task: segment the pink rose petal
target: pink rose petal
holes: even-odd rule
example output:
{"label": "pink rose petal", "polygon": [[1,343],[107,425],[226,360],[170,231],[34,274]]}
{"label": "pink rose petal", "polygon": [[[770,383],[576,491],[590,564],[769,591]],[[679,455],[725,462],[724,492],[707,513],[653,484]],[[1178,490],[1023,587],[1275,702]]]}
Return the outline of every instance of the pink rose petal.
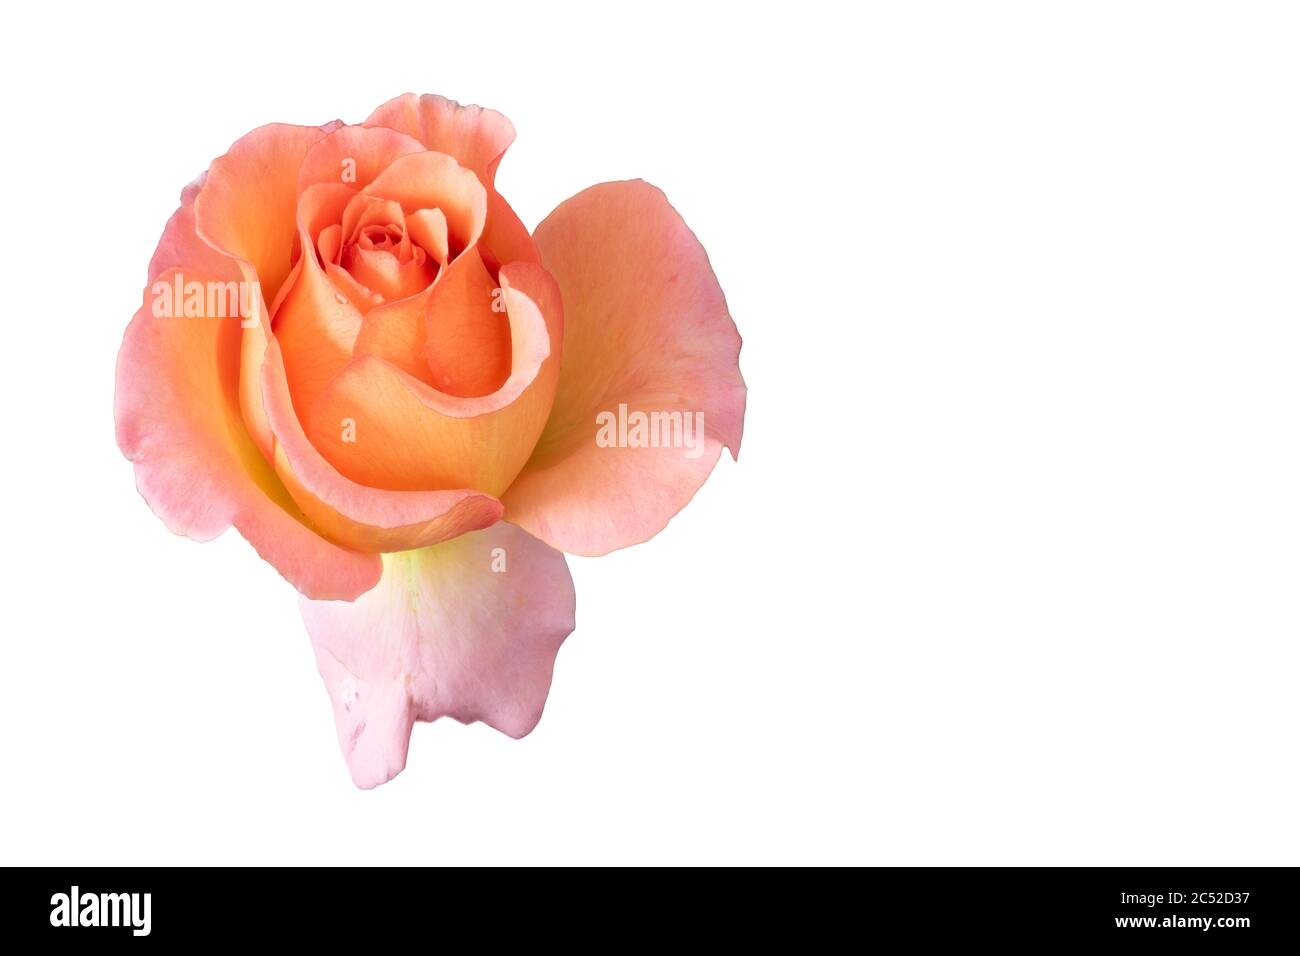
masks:
{"label": "pink rose petal", "polygon": [[540,718],[550,684],[555,654],[574,626],[575,594],[563,555],[510,524],[502,523],[428,548],[384,556],[384,575],[378,586],[352,603],[301,600],[301,609],[334,710],[340,745],[356,785],[368,789],[389,780],[404,768],[412,723],[450,716],[462,722],[482,721],[514,738],[527,734]]}
{"label": "pink rose petal", "polygon": [[[746,390],[737,364],[741,341],[702,245],[658,189],[640,180],[594,185],[558,206],[534,233],[544,267],[558,282],[565,312],[564,362],[552,412],[531,459],[502,498],[508,519],[560,550],[581,555],[599,555],[649,539],[686,505],[710,473],[724,445],[736,453],[741,441]],[[702,416],[704,438],[677,447],[603,447],[597,444],[598,416],[621,416],[620,405],[634,412]]]}

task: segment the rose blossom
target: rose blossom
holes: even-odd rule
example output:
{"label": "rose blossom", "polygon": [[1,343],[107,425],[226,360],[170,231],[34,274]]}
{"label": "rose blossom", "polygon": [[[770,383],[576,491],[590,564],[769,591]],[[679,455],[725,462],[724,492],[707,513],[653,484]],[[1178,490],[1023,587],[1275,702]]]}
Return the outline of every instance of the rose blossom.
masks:
{"label": "rose blossom", "polygon": [[301,608],[335,712],[339,740],[356,784],[375,787],[403,769],[412,723],[446,715],[522,737],[540,719],[557,650],[574,625],[574,591],[562,552],[594,556],[649,539],[691,499],[727,446],[735,455],[741,435],[746,391],[737,364],[740,340],[703,248],[660,191],[641,181],[598,184],[561,203],[531,235],[493,185],[496,169],[515,132],[504,115],[437,97],[407,94],[380,106],[363,125],[263,126],[246,135],[185,190],[152,258],[144,302],[127,329],[117,366],[116,435],[145,500],[172,531],[203,542],[233,525],[301,594]]}

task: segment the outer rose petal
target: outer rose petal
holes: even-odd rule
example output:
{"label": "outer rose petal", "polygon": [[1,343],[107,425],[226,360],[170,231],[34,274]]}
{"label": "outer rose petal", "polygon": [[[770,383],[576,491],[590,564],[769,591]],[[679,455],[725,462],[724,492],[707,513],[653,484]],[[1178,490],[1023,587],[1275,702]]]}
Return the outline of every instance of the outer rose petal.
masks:
{"label": "outer rose petal", "polygon": [[290,260],[296,228],[297,181],[300,167],[311,146],[335,128],[273,124],[255,129],[236,142],[227,153],[213,162],[195,202],[196,229],[201,238],[252,267],[267,303],[275,301],[276,293],[290,271]]}
{"label": "outer rose petal", "polygon": [[194,202],[207,177],[206,171],[183,189],[181,196],[181,205],[168,221],[149,265],[149,280],[151,284],[164,271],[175,268],[185,269],[223,280],[237,280],[241,277],[234,261],[216,250],[195,233]]}
{"label": "outer rose petal", "polygon": [[[534,235],[544,266],[559,283],[565,309],[564,363],[553,410],[532,458],[503,498],[508,519],[555,547],[575,554],[598,555],[652,538],[688,502],[711,471],[723,446],[739,451],[746,391],[737,365],[741,341],[703,247],[659,190],[641,180],[596,185],[564,202],[539,225]],[[687,457],[685,448],[599,447],[596,442],[598,413],[618,414],[620,403],[632,410],[703,413],[705,439],[696,458]]]}
{"label": "outer rose petal", "polygon": [[487,527],[498,521],[503,509],[494,497],[467,490],[435,491],[387,491],[359,485],[344,478],[324,460],[307,439],[293,410],[278,342],[270,340],[265,348],[262,366],[257,369],[274,443],[274,470],[294,500],[323,534],[343,545],[367,552],[401,551],[429,546],[469,531]]}
{"label": "outer rose petal", "polygon": [[[154,317],[151,296],[147,290],[145,303],[128,327],[118,359],[115,410],[118,445],[135,466],[137,487],[152,509],[172,531],[200,541],[210,540],[232,525],[289,581],[310,597],[349,600],[371,588],[380,577],[379,557],[346,550],[323,539],[307,526],[304,519],[250,439],[241,422],[237,391],[240,327],[238,318]],[[205,281],[208,277],[186,272],[186,281]],[[159,281],[172,282],[174,269],[160,274]]]}
{"label": "outer rose petal", "polygon": [[498,112],[477,106],[465,106],[443,97],[429,94],[417,96],[408,92],[387,102],[374,111],[363,125],[386,127],[414,137],[431,150],[451,155],[463,166],[476,172],[486,187],[491,189],[496,169],[503,154],[515,138],[515,130],[509,120]]}
{"label": "outer rose petal", "polygon": [[[260,284],[261,297],[268,304],[277,301],[279,291],[288,275],[296,227],[297,179],[302,162],[313,145],[341,125],[336,122],[319,128],[276,124],[257,128],[237,141],[227,153],[213,162],[194,201],[195,231],[201,239],[237,260],[242,281]],[[267,310],[262,307],[258,326],[247,330],[242,344],[244,369],[240,377],[240,402],[245,424],[262,455],[269,460],[273,454],[272,440],[261,401],[257,374],[265,348]]]}
{"label": "outer rose petal", "polygon": [[356,786],[370,788],[387,781],[404,768],[412,723],[449,716],[466,723],[480,720],[515,738],[527,734],[540,718],[550,684],[555,654],[574,626],[575,594],[563,556],[509,524],[501,523],[430,548],[386,556],[381,584],[353,604],[302,600],[301,608],[334,709],[339,741]]}
{"label": "outer rose petal", "polygon": [[423,146],[415,139],[390,129],[369,128],[362,126],[343,126],[317,141],[307,153],[297,173],[297,190],[300,194],[311,185],[319,183],[341,183],[351,185],[359,190],[367,185],[398,156],[423,150]]}
{"label": "outer rose petal", "polygon": [[480,248],[485,261],[494,272],[502,265],[516,261],[539,262],[538,257],[527,230],[513,210],[495,191],[494,178],[503,154],[516,137],[514,127],[505,116],[495,111],[476,106],[464,106],[443,97],[432,95],[417,96],[408,92],[380,106],[367,120],[365,125],[386,127],[415,137],[429,149],[451,155],[462,165],[476,172],[489,193],[489,210]]}

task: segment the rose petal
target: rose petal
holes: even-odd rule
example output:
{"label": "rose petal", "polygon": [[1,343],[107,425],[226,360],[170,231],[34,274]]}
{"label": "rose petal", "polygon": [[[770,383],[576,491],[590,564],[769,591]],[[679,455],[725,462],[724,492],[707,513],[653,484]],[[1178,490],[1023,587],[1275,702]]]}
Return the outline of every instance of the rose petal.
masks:
{"label": "rose petal", "polygon": [[540,257],[533,240],[527,229],[506,201],[494,191],[489,195],[487,220],[478,247],[485,263],[494,275],[503,264],[519,261],[540,264]]}
{"label": "rose petal", "polygon": [[[245,431],[239,408],[238,390],[240,318],[160,317],[153,315],[153,297],[147,289],[145,302],[127,329],[118,359],[115,404],[117,441],[125,456],[135,463],[137,488],[170,530],[199,541],[210,540],[232,525],[293,585],[312,598],[350,600],[374,586],[381,572],[379,558],[333,545],[313,532]],[[157,277],[158,282],[173,283],[177,270],[168,270]],[[184,281],[207,281],[206,277],[186,271]]]}
{"label": "rose petal", "polygon": [[358,192],[346,206],[341,217],[341,230],[346,243],[353,243],[357,241],[360,232],[365,226],[380,222],[400,222],[404,215],[400,204],[393,200],[389,200]]}
{"label": "rose petal", "polygon": [[[319,128],[274,124],[255,129],[236,142],[227,153],[213,162],[193,203],[196,235],[237,262],[242,281],[259,284],[259,299],[274,303],[291,269],[291,258],[296,230],[296,182],[301,163],[311,146],[340,126],[336,122]],[[249,373],[260,367],[268,332],[262,323],[247,329],[241,349],[240,404],[246,426],[260,452],[269,460],[274,451],[261,400],[257,375]]]}
{"label": "rose petal", "polygon": [[364,316],[383,303],[383,296],[361,284],[357,279],[336,263],[327,263],[324,270],[336,289]]}
{"label": "rose petal", "polygon": [[219,250],[249,264],[267,302],[273,302],[291,267],[290,261],[296,229],[296,186],[299,169],[308,150],[335,127],[308,127],[274,124],[257,128],[237,141],[227,153],[213,162],[195,201],[196,233]]}
{"label": "rose petal", "polygon": [[422,350],[426,339],[425,314],[433,286],[414,296],[380,305],[366,314],[354,346],[353,358],[370,355],[383,360],[424,383],[432,385],[432,375]]}
{"label": "rose petal", "polygon": [[564,556],[509,524],[501,523],[430,548],[385,557],[384,577],[377,588],[353,603],[301,601],[301,609],[334,710],[339,742],[356,786],[370,788],[387,781],[404,769],[413,722],[449,716],[465,723],[481,721],[514,738],[527,734],[540,719],[550,684],[556,652],[574,626],[575,596]]}
{"label": "rose petal", "polygon": [[306,154],[297,172],[297,191],[299,195],[311,186],[320,183],[339,183],[348,185],[357,190],[364,188],[398,156],[425,150],[417,139],[391,129],[360,126],[343,126],[317,141]]}
{"label": "rose petal", "polygon": [[[487,213],[487,193],[471,171],[458,165],[452,157],[435,151],[400,156],[363,190],[361,196],[397,201],[407,215],[423,209],[439,209],[444,214],[452,244],[452,255],[476,243],[482,233]],[[349,220],[345,218],[344,231],[348,231]]]}
{"label": "rose petal", "polygon": [[445,394],[463,397],[486,396],[500,388],[510,375],[512,358],[509,320],[497,282],[484,266],[477,248],[470,248],[444,269],[431,289],[422,323],[424,334],[423,355],[428,365],[433,386]]}
{"label": "rose petal", "polygon": [[504,153],[515,138],[514,128],[505,116],[495,111],[477,106],[465,106],[443,97],[429,94],[418,96],[408,93],[387,102],[374,111],[363,125],[385,127],[402,132],[418,140],[431,150],[452,156],[463,166],[475,172],[486,187],[492,187],[496,169]]}
{"label": "rose petal", "polygon": [[273,328],[281,347],[291,392],[300,415],[305,415],[330,380],[350,361],[354,344],[362,323],[362,314],[328,277],[312,251],[318,234],[331,223],[335,223],[354,194],[350,187],[335,183],[310,186],[299,201],[299,241],[303,252],[292,277],[285,285],[286,293],[274,311]]}
{"label": "rose petal", "polygon": [[150,263],[148,272],[150,284],[162,273],[171,268],[190,269],[198,274],[217,278],[238,280],[240,275],[235,263],[227,256],[219,252],[195,233],[194,202],[206,179],[206,171],[182,190],[180,206],[169,220]]}
{"label": "rose petal", "polygon": [[[490,495],[464,490],[393,492],[359,485],[341,476],[308,441],[293,409],[278,341],[269,339],[260,366],[254,371],[261,385],[268,423],[274,438],[273,461],[275,472],[292,498],[322,534],[347,547],[369,552],[400,551],[434,544],[469,531],[487,527],[500,518],[501,504]],[[358,423],[340,417],[334,433],[346,442],[349,431],[358,429]]]}
{"label": "rose petal", "polygon": [[[374,308],[367,313],[353,350],[354,356],[373,355],[380,358],[426,384],[433,384],[432,374],[424,354],[424,347],[427,339],[426,310],[433,286],[419,294]],[[413,240],[439,267],[438,280],[445,280],[448,255],[447,223],[444,214],[439,209],[420,209],[405,217],[406,225]]]}
{"label": "rose petal", "polygon": [[405,94],[382,105],[366,121],[366,126],[381,126],[400,131],[421,141],[429,149],[447,154],[478,175],[488,193],[488,209],[480,249],[485,263],[494,275],[502,264],[517,261],[540,262],[528,231],[508,204],[496,192],[494,182],[496,170],[505,152],[514,139],[515,131],[509,120],[498,112],[476,106],[463,106],[441,96]]}
{"label": "rose petal", "polygon": [[354,246],[345,256],[345,268],[359,281],[368,288],[378,293],[387,301],[397,301],[418,294],[429,287],[436,274],[436,265],[421,252],[406,262],[402,262],[391,252],[384,250],[369,250]]}
{"label": "rose petal", "polygon": [[[535,231],[543,263],[560,284],[565,307],[564,366],[551,417],[527,466],[503,498],[509,519],[555,547],[575,554],[598,555],[652,538],[687,503],[710,472],[723,446],[739,451],[746,391],[737,363],[741,341],[702,246],[659,189],[640,181],[596,185],[561,204]],[[697,448],[598,447],[597,414],[618,415],[620,404],[634,410],[703,415],[704,439]]]}
{"label": "rose petal", "polygon": [[[441,393],[374,355],[359,355],[322,391],[307,425],[312,444],[344,475],[366,486],[391,489],[474,488],[495,496],[508,487],[525,462],[545,422],[559,374],[563,320],[558,288],[540,266],[519,262],[503,268],[500,277],[510,325],[511,373],[502,387],[488,396],[464,398]],[[356,421],[356,442],[342,441],[336,422],[345,417]]]}
{"label": "rose petal", "polygon": [[410,237],[435,261],[442,265],[446,264],[449,253],[446,216],[438,209],[420,209],[406,216],[406,224]]}

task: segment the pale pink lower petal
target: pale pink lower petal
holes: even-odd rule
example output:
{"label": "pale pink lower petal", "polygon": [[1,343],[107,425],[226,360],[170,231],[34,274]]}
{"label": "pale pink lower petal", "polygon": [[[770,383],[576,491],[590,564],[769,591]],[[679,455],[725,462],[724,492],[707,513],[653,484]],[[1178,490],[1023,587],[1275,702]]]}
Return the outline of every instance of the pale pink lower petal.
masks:
{"label": "pale pink lower petal", "polygon": [[[708,476],[724,445],[736,453],[741,441],[746,389],[737,364],[741,341],[703,247],[659,190],[641,180],[597,185],[562,203],[537,229],[534,236],[545,268],[559,284],[565,311],[564,362],[552,412],[532,457],[503,498],[507,518],[556,547],[575,554],[598,555],[652,538],[685,505]],[[666,447],[604,447],[597,442],[601,415],[626,419],[655,413],[703,422],[703,436]]]}
{"label": "pale pink lower petal", "polygon": [[540,718],[550,684],[555,654],[574,626],[575,596],[564,556],[511,525],[502,523],[426,549],[385,556],[381,584],[353,603],[302,600],[301,609],[334,710],[339,742],[356,785],[368,789],[389,780],[404,768],[412,723],[449,716],[463,722],[481,721],[515,738],[527,734]]}

